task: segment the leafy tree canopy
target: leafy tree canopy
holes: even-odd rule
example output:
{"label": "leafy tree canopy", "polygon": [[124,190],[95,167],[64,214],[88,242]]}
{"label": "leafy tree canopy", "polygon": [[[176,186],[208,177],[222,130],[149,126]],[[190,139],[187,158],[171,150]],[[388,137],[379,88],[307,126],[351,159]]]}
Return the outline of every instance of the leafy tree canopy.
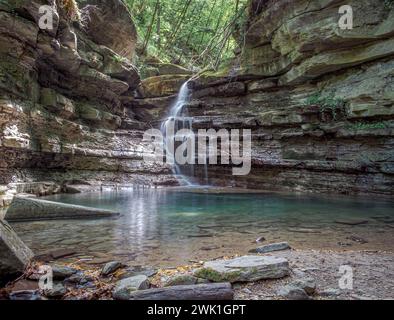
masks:
{"label": "leafy tree canopy", "polygon": [[140,53],[156,56],[165,62],[181,64],[190,68],[218,67],[221,62],[233,56],[236,49],[242,45],[242,32],[246,14],[247,0],[123,0],[129,8],[139,32],[139,47]]}

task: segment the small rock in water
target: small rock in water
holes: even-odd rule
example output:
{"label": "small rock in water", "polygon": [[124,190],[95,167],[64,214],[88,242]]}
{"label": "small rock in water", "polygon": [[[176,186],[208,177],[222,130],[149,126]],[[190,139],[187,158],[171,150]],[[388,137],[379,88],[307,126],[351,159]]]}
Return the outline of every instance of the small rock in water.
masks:
{"label": "small rock in water", "polygon": [[263,236],[260,237],[255,240],[256,243],[260,243],[266,241],[266,238]]}
{"label": "small rock in water", "polygon": [[53,279],[58,280],[63,280],[69,277],[78,272],[78,270],[70,267],[58,265],[53,265],[52,268],[53,275]]}
{"label": "small rock in water", "polygon": [[9,295],[9,299],[12,300],[31,300],[29,301],[38,300],[45,300],[45,298],[40,295],[39,290],[21,290],[23,291],[19,291],[11,292]]}
{"label": "small rock in water", "polygon": [[112,293],[113,298],[119,300],[129,300],[130,298],[130,294],[135,291],[140,290],[144,290],[149,289],[150,284],[148,278],[144,275],[139,275],[133,277],[127,278],[119,281],[114,289]]}
{"label": "small rock in water", "polygon": [[54,283],[52,289],[48,289],[44,290],[44,295],[49,298],[60,298],[64,296],[67,292],[67,289],[60,283]]}
{"label": "small rock in water", "polygon": [[301,288],[292,285],[288,285],[278,290],[278,295],[290,300],[309,300],[311,299],[306,292],[306,291]]}
{"label": "small rock in water", "polygon": [[366,220],[336,220],[335,223],[345,225],[354,226],[359,225],[366,224],[370,221]]}
{"label": "small rock in water", "polygon": [[260,254],[266,253],[278,251],[287,250],[291,249],[291,248],[287,242],[282,242],[280,243],[276,243],[270,244],[250,250],[251,253],[262,253]]}
{"label": "small rock in water", "polygon": [[102,268],[101,275],[106,276],[107,276],[115,272],[122,267],[123,267],[123,264],[121,262],[117,261],[113,261],[108,263]]}

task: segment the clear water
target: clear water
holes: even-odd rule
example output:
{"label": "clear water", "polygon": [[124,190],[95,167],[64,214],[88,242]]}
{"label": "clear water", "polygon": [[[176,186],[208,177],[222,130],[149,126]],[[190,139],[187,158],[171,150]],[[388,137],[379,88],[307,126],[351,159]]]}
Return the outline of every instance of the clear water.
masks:
{"label": "clear water", "polygon": [[[13,224],[14,228],[24,241],[37,253],[62,248],[75,249],[81,256],[94,258],[107,257],[136,265],[167,266],[182,265],[194,260],[198,261],[227,255],[244,254],[256,246],[255,239],[262,236],[266,238],[266,243],[281,241],[287,241],[295,248],[353,250],[359,249],[392,250],[394,237],[394,201],[376,201],[348,198],[321,198],[313,196],[290,196],[278,194],[258,194],[248,193],[240,194],[204,193],[187,192],[168,189],[132,189],[125,191],[52,196],[46,198],[56,201],[116,210],[123,214],[118,218],[91,220],[43,221]],[[338,224],[335,220],[369,220],[366,224],[353,226]],[[349,239],[351,235],[368,241],[365,245]]]}

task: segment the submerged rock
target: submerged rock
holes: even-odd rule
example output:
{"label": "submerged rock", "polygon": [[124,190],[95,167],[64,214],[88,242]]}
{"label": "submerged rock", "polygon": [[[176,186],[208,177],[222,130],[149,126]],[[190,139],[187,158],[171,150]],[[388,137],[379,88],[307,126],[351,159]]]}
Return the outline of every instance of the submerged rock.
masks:
{"label": "submerged rock", "polygon": [[120,214],[113,211],[87,207],[54,202],[45,200],[37,199],[15,197],[9,209],[7,210],[5,218],[8,221],[25,221],[44,220],[65,219],[63,218],[72,219],[77,219],[96,218],[116,216]]}
{"label": "submerged rock", "polygon": [[290,270],[288,261],[283,258],[256,256],[245,256],[227,260],[210,261],[205,263],[202,268],[198,269],[194,272],[194,276],[216,282],[251,282],[266,279],[275,279],[282,278],[289,275]]}
{"label": "submerged rock", "polygon": [[0,219],[0,278],[4,278],[11,277],[23,272],[26,266],[33,257],[34,256],[33,252],[29,249],[17,235],[6,221]]}
{"label": "submerged rock", "polygon": [[291,248],[287,242],[283,242],[279,243],[275,243],[262,246],[255,249],[250,250],[251,253],[262,253],[260,254],[266,253],[278,251],[287,250],[291,249]]}
{"label": "submerged rock", "polygon": [[150,285],[149,281],[147,277],[143,275],[139,275],[132,277],[121,280],[117,283],[112,293],[113,298],[119,300],[129,300],[130,298],[130,294],[135,291],[148,289]]}
{"label": "submerged rock", "polygon": [[354,226],[359,225],[366,224],[370,221],[366,220],[336,220],[335,223],[345,225]]}

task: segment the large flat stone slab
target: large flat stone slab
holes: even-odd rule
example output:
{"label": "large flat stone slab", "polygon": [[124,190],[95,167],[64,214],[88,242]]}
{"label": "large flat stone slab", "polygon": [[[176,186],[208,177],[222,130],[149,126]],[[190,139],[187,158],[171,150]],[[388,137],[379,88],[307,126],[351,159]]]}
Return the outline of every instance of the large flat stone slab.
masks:
{"label": "large flat stone slab", "polygon": [[23,272],[25,267],[33,257],[33,253],[23,242],[17,235],[11,227],[6,221],[0,219],[0,278],[8,278]]}
{"label": "large flat stone slab", "polygon": [[206,262],[203,267],[195,271],[195,276],[216,282],[229,282],[233,283],[238,282],[250,282],[267,279],[275,279],[282,278],[288,275],[290,271],[288,262],[286,259],[282,258],[258,256],[244,256],[228,260],[219,260]]}
{"label": "large flat stone slab", "polygon": [[45,220],[68,219],[82,219],[99,218],[116,216],[120,214],[113,211],[87,207],[61,203],[38,199],[15,197],[5,215],[5,219],[10,222],[26,221]]}

